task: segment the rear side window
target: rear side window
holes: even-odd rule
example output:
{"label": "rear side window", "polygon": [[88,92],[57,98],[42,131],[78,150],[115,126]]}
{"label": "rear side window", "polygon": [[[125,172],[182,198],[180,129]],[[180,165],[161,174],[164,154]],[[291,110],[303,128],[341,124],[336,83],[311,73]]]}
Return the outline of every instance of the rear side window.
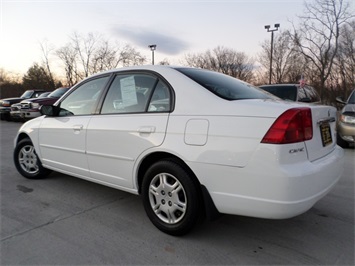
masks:
{"label": "rear side window", "polygon": [[220,73],[206,70],[189,68],[176,68],[176,70],[180,72],[196,82],[210,91],[216,95],[224,99],[229,100],[256,99],[265,99],[272,97],[265,93],[261,90],[249,84],[227,75]]}
{"label": "rear side window", "polygon": [[116,76],[110,87],[105,99],[101,112],[102,114],[119,113],[129,113],[144,112],[147,104],[148,98],[153,88],[157,81],[155,77],[139,74],[122,74]]}
{"label": "rear side window", "polygon": [[320,100],[320,98],[318,94],[313,87],[307,86],[303,87],[299,87],[299,90],[298,101],[303,102],[319,102]]}
{"label": "rear side window", "polygon": [[142,113],[147,111],[150,112],[166,112],[170,111],[171,101],[170,92],[167,85],[156,77],[151,75],[135,73],[133,74],[125,74],[117,75],[111,85],[104,101],[101,113],[103,114],[126,113]]}

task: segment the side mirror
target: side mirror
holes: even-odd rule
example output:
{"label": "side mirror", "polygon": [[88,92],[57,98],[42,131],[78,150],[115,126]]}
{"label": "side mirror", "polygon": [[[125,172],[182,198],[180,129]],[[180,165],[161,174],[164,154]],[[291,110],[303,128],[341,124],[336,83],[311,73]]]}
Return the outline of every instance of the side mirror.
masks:
{"label": "side mirror", "polygon": [[57,108],[55,106],[51,105],[42,105],[39,109],[40,113],[43,115],[50,116],[52,117],[57,115]]}
{"label": "side mirror", "polygon": [[341,104],[345,105],[347,103],[341,98],[343,97],[336,97],[336,101]]}

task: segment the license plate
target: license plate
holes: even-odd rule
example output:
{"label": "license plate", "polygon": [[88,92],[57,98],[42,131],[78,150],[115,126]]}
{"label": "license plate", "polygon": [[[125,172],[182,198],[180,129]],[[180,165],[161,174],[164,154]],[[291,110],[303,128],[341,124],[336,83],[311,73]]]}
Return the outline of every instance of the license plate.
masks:
{"label": "license plate", "polygon": [[324,147],[331,144],[332,142],[332,138],[331,131],[329,123],[323,123],[321,124],[320,125],[320,129],[322,141],[323,147]]}

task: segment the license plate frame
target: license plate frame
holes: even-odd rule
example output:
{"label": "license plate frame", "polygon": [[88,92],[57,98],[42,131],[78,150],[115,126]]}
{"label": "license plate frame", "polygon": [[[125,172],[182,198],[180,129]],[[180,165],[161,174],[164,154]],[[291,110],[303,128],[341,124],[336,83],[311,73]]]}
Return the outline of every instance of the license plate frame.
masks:
{"label": "license plate frame", "polygon": [[325,122],[320,124],[320,130],[322,142],[323,147],[325,147],[332,144],[333,140],[332,138],[330,124],[327,122]]}

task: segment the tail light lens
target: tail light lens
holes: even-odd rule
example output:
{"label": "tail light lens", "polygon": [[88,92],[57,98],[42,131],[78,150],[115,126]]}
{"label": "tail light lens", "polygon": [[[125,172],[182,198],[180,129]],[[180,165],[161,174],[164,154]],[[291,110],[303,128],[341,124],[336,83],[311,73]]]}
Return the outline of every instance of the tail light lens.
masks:
{"label": "tail light lens", "polygon": [[303,107],[305,108],[296,108],[290,109],[286,111],[280,116],[276,120],[264,137],[260,143],[279,144],[283,144],[300,142],[312,139],[313,135],[312,118],[311,108]]}

